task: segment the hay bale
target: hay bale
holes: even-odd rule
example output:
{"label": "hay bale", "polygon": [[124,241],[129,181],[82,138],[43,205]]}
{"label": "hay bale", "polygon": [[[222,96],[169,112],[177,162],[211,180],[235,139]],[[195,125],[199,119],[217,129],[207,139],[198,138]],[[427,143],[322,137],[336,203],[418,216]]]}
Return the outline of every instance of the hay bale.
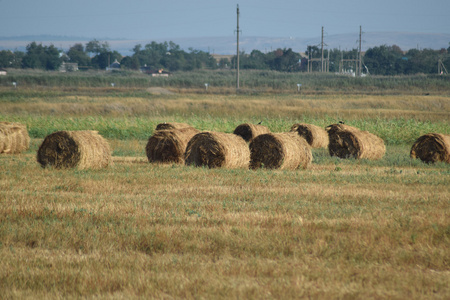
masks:
{"label": "hay bale", "polygon": [[172,163],[184,164],[185,151],[189,140],[196,134],[200,132],[196,128],[184,128],[168,130],[158,130],[150,137],[146,146],[146,153],[149,162]]}
{"label": "hay bale", "polygon": [[236,127],[233,133],[237,135],[242,137],[246,142],[248,142],[255,138],[256,136],[267,133],[270,133],[270,130],[265,126],[258,124],[253,124],[245,123]]}
{"label": "hay bale", "polygon": [[248,168],[250,157],[250,152],[247,143],[240,137],[234,134],[215,132],[203,132],[195,135],[188,143],[185,155],[185,165],[203,166],[207,166],[210,168]]}
{"label": "hay bale", "polygon": [[166,130],[173,129],[190,128],[194,128],[190,125],[185,123],[169,122],[170,123],[163,122],[165,123],[161,123],[156,126],[155,130]]}
{"label": "hay bale", "polygon": [[430,133],[423,135],[416,140],[411,149],[410,154],[410,158],[419,158],[423,161],[427,163],[442,162],[450,163],[450,135],[445,134],[433,133]]}
{"label": "hay bale", "polygon": [[358,128],[351,126],[343,124],[334,124],[327,126],[325,129],[329,135],[330,132],[343,131],[341,130],[352,131],[360,131]]}
{"label": "hay bale", "polygon": [[250,169],[256,169],[262,167],[270,169],[288,169],[293,170],[301,167],[305,169],[312,163],[312,155],[311,148],[304,138],[300,137],[296,132],[284,132],[282,133],[271,133],[260,135],[251,141],[250,146],[249,145],[251,154],[250,159]]}
{"label": "hay bale", "polygon": [[108,142],[96,131],[58,131],[47,136],[39,148],[37,154],[37,161],[44,167],[50,166],[58,169],[69,168],[88,169],[90,168],[95,169],[104,168],[112,163],[111,151]]}
{"label": "hay bale", "polygon": [[20,123],[4,122],[0,122],[0,153],[13,154],[20,153],[29,149],[30,139],[26,126]]}
{"label": "hay bale", "polygon": [[307,141],[309,145],[313,148],[327,148],[329,143],[328,133],[322,128],[312,124],[299,123],[292,125],[290,132],[296,132]]}
{"label": "hay bale", "polygon": [[342,124],[333,124],[326,128],[329,138],[329,143],[328,147],[330,155],[342,158],[368,159],[373,160],[380,159],[384,156],[386,149],[383,140],[377,136],[367,131],[362,131],[354,127]]}

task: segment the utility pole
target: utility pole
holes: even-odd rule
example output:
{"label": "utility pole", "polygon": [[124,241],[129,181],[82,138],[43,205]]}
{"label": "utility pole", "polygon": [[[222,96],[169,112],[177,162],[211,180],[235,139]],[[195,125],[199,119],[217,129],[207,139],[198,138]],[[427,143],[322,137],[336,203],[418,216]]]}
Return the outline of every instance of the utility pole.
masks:
{"label": "utility pole", "polygon": [[237,27],[236,31],[237,35],[237,64],[236,68],[237,72],[236,83],[236,92],[240,91],[239,90],[239,35],[240,31],[239,26],[239,4],[237,4]]}
{"label": "utility pole", "polygon": [[330,67],[330,50],[328,50],[327,53],[326,69],[326,72],[329,73]]}
{"label": "utility pole", "polygon": [[358,70],[358,74],[356,75],[361,76],[362,74],[362,52],[361,48],[362,42],[362,27],[360,26],[359,43],[359,53]]}
{"label": "utility pole", "polygon": [[311,46],[308,45],[308,63],[307,70],[308,74],[310,72],[311,56]]}
{"label": "utility pole", "polygon": [[323,42],[324,36],[324,28],[322,25],[321,41],[321,72],[324,72],[324,40]]}
{"label": "utility pole", "polygon": [[438,74],[442,75],[443,74],[448,74],[447,69],[446,69],[442,58],[439,58],[438,61]]}

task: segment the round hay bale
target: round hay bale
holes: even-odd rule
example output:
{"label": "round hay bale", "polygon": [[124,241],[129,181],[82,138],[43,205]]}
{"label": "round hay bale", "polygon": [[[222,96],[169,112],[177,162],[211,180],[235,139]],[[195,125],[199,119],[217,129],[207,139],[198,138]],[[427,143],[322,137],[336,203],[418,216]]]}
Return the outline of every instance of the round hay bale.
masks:
{"label": "round hay bale", "polygon": [[112,163],[111,151],[108,142],[96,131],[58,131],[47,136],[39,148],[37,154],[37,161],[44,167],[50,166],[59,169],[69,168],[88,169],[90,168],[95,169],[104,168]]}
{"label": "round hay bale", "polygon": [[427,163],[442,162],[450,163],[450,135],[445,134],[433,133],[430,133],[423,135],[416,140],[411,149],[410,154],[410,158],[419,158],[423,161]]}
{"label": "round hay bale", "polygon": [[367,131],[362,131],[354,127],[342,124],[334,124],[326,127],[329,137],[329,143],[328,147],[330,155],[342,158],[368,159],[373,160],[380,159],[384,156],[386,149],[383,140],[377,136]]}
{"label": "round hay bale", "polygon": [[195,135],[188,143],[185,155],[185,165],[203,166],[207,166],[210,168],[248,168],[250,157],[250,152],[247,143],[240,137],[234,134],[215,132],[203,132]]}
{"label": "round hay bale", "polygon": [[327,148],[329,143],[328,133],[322,128],[312,124],[299,123],[292,125],[290,132],[296,132],[307,141],[309,145],[313,148]]}
{"label": "round hay bale", "polygon": [[312,155],[311,148],[304,138],[300,137],[296,132],[284,132],[282,133],[271,133],[260,135],[253,139],[249,145],[251,154],[250,157],[250,168],[255,169],[263,167],[270,169],[288,169],[293,170],[301,167],[305,169],[312,163]]}
{"label": "round hay bale", "polygon": [[14,141],[13,141],[11,133],[11,127],[7,126],[4,124],[0,124],[0,153],[11,153],[11,149],[13,146]]}
{"label": "round hay bale", "polygon": [[184,164],[185,151],[189,140],[196,134],[200,132],[196,129],[187,127],[189,128],[184,128],[168,130],[158,130],[150,137],[146,146],[146,153],[149,162],[172,163]]}
{"label": "round hay bale", "polygon": [[28,149],[29,149],[30,139],[26,126],[22,124],[18,123],[4,122],[0,122],[0,153],[15,154],[20,153]]}
{"label": "round hay bale", "polygon": [[166,130],[173,129],[190,128],[194,128],[190,125],[185,123],[169,122],[170,123],[163,122],[165,123],[161,123],[156,126],[155,130]]}
{"label": "round hay bale", "polygon": [[236,127],[233,133],[237,135],[242,137],[246,142],[248,142],[255,138],[256,136],[267,133],[270,133],[270,130],[265,126],[258,124],[253,124],[245,123]]}
{"label": "round hay bale", "polygon": [[339,131],[345,130],[348,131],[360,131],[358,128],[351,126],[343,124],[333,124],[328,126],[324,129],[328,132],[329,135],[331,131],[333,134],[334,132]]}

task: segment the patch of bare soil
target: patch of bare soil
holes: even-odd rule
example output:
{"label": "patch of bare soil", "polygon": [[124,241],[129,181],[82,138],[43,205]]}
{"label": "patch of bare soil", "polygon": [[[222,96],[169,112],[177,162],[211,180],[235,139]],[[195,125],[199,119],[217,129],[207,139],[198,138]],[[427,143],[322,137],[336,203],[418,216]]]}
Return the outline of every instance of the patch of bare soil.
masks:
{"label": "patch of bare soil", "polygon": [[148,163],[148,159],[145,157],[123,157],[113,156],[112,159],[114,163]]}
{"label": "patch of bare soil", "polygon": [[175,93],[164,88],[160,87],[151,87],[146,90],[146,91],[152,94],[157,95],[170,95],[175,94]]}

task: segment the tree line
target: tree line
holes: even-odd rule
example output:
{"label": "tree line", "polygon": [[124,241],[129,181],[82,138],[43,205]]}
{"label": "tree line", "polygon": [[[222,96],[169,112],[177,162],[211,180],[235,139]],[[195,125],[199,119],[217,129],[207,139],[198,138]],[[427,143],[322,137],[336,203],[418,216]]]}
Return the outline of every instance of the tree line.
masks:
{"label": "tree line", "polygon": [[[230,60],[223,58],[217,62],[210,53],[189,48],[187,52],[171,41],[162,43],[152,42],[143,46],[139,44],[132,49],[133,54],[129,56],[122,56],[118,51],[113,51],[108,43],[96,40],[92,40],[84,45],[79,43],[72,46],[65,52],[52,45],[46,46],[33,42],[27,45],[25,52],[4,50],[0,51],[0,68],[14,68],[54,70],[58,70],[63,62],[77,63],[80,69],[105,69],[113,62],[118,61],[122,69],[138,70],[142,67],[155,70],[164,69],[171,72],[180,71],[188,71],[200,69],[212,69],[235,68],[237,60],[236,54]],[[290,49],[279,49],[266,53],[254,49],[248,54],[241,52],[239,56],[241,69],[274,70],[284,72],[307,72],[309,63],[309,70],[315,71],[320,70],[321,66],[317,66],[326,60],[327,72],[338,72],[344,69],[350,69],[354,66],[349,62],[357,59],[359,54],[357,49],[342,51],[338,49],[327,49],[322,52],[317,46],[308,46],[304,56]],[[427,49],[412,49],[405,52],[395,45],[391,46],[382,45],[367,49],[362,59],[365,71],[375,75],[387,75],[432,74],[437,73],[439,63],[443,71],[450,70],[450,48],[437,50]]]}

